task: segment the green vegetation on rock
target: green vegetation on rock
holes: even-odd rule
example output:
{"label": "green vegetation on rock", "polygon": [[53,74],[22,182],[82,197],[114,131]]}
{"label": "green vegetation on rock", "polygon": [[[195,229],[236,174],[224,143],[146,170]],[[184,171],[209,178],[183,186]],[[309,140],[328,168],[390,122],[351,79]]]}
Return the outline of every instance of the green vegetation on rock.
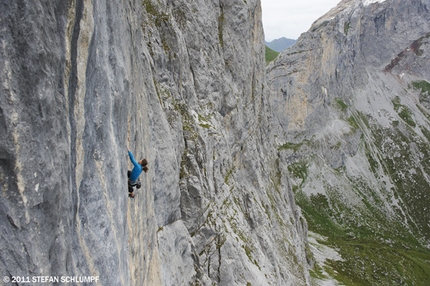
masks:
{"label": "green vegetation on rock", "polygon": [[345,112],[347,110],[348,106],[342,99],[338,98],[336,98],[335,101],[338,108],[343,112]]}
{"label": "green vegetation on rock", "polygon": [[424,80],[420,81],[418,81],[412,82],[412,86],[416,89],[421,90],[421,94],[424,95],[430,96],[430,83]]}
{"label": "green vegetation on rock", "polygon": [[277,57],[279,53],[273,50],[266,46],[265,49],[265,54],[266,64],[268,64],[272,61]]}
{"label": "green vegetation on rock", "polygon": [[399,97],[397,96],[392,100],[393,106],[394,104],[394,109],[404,121],[412,127],[414,127],[417,125],[416,124],[412,118],[411,112],[409,108],[408,107],[401,104],[401,101]]}
{"label": "green vegetation on rock", "polygon": [[348,35],[348,32],[351,26],[350,22],[346,22],[344,25],[344,31],[345,35]]}
{"label": "green vegetation on rock", "polygon": [[[308,223],[309,230],[327,237],[326,241],[318,242],[338,251],[343,260],[328,260],[323,264],[317,264],[311,274],[318,279],[324,279],[324,272],[344,285],[427,285],[425,281],[430,281],[430,250],[421,243],[430,236],[428,207],[430,203],[429,185],[426,174],[430,174],[430,161],[417,159],[412,148],[420,150],[422,158],[430,158],[430,145],[427,138],[422,138],[413,129],[411,110],[400,103],[400,98],[396,97],[393,101],[394,108],[404,121],[389,129],[380,127],[360,113],[350,116],[347,120],[353,129],[361,129],[366,136],[362,137],[359,152],[364,155],[368,163],[368,177],[342,172],[337,172],[328,165],[320,163],[318,156],[308,155],[288,166],[289,173],[294,183],[295,199]],[[279,150],[294,150],[296,154],[303,154],[303,145],[288,143],[281,146]],[[319,171],[318,175],[309,172],[314,164]],[[354,193],[354,205],[349,199],[345,200],[344,196],[350,197]],[[426,127],[421,127],[422,134],[430,134]],[[313,186],[319,186],[312,193],[307,192]],[[311,141],[307,145],[317,145],[323,143]],[[406,208],[408,213],[403,213]]]}

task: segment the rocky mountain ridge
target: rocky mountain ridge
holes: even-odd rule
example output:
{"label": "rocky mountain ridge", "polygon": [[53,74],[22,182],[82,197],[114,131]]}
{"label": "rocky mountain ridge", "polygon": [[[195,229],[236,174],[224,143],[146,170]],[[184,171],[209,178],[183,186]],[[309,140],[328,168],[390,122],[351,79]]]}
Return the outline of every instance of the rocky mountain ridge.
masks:
{"label": "rocky mountain ridge", "polygon": [[284,37],[280,37],[282,38],[275,39],[269,42],[266,42],[266,46],[277,52],[280,52],[291,46],[296,43],[297,40],[293,39],[286,38]]}
{"label": "rocky mountain ridge", "polygon": [[[0,272],[5,276],[98,276],[98,285],[310,285],[308,268],[312,261],[307,242],[307,225],[295,203],[285,168],[278,161],[265,82],[264,43],[259,0],[199,1],[144,0],[140,1],[105,1],[77,0],[73,1],[2,1],[0,23],[2,45],[0,49],[1,84],[0,113],[0,179],[1,192],[0,209],[1,247]],[[128,143],[136,158],[147,158],[150,170],[142,175],[142,189],[138,190],[134,200],[128,199],[126,172],[131,167],[127,154]]]}
{"label": "rocky mountain ridge", "polygon": [[327,260],[320,256],[319,265],[313,274],[318,279],[349,285],[425,285],[429,281],[430,245],[429,221],[430,189],[428,157],[430,138],[428,99],[430,87],[429,69],[430,7],[428,1],[351,1],[345,0],[314,23],[309,31],[301,36],[296,44],[279,55],[267,68],[267,78],[271,93],[272,106],[276,107],[277,137],[282,162],[288,166],[296,200],[304,212],[316,244],[311,248],[330,247],[338,253],[328,252]]}

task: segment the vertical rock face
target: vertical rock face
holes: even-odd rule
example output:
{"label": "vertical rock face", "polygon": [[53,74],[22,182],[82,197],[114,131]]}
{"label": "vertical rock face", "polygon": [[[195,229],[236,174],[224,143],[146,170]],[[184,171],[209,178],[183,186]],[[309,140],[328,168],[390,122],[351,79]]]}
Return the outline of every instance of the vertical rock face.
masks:
{"label": "vertical rock face", "polygon": [[[283,162],[278,159],[271,122],[271,112],[265,87],[264,46],[259,0],[211,1],[99,1],[77,0],[73,1],[2,1],[0,12],[1,45],[0,50],[1,83],[0,112],[0,180],[1,274],[7,276],[63,276],[98,276],[102,285],[181,285],[191,283],[229,285],[305,285],[310,283],[308,268],[307,226],[295,204]],[[138,190],[134,200],[127,198],[126,173],[131,166],[126,151],[127,137],[136,158],[146,157],[149,162],[149,172],[142,174],[142,189]]]}
{"label": "vertical rock face", "polygon": [[[267,76],[277,129],[281,161],[287,164],[298,203],[302,208],[312,231],[329,238],[327,244],[341,253],[342,260],[321,261],[336,273],[334,278],[346,284],[359,281],[365,285],[424,284],[429,281],[430,235],[428,207],[430,203],[430,166],[427,159],[430,141],[429,107],[430,75],[429,41],[430,37],[430,7],[428,1],[411,1],[387,0],[383,1],[343,1],[335,8],[314,23],[309,31],[301,36],[296,45],[283,52],[267,69]],[[323,271],[316,274],[321,279],[330,279],[330,274]]]}

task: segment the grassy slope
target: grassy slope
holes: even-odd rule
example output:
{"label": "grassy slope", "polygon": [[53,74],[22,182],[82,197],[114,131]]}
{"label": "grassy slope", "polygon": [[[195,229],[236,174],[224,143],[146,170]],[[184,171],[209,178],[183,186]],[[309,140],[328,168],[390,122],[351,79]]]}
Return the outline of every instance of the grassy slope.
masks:
{"label": "grassy slope", "polygon": [[[343,118],[355,131],[363,132],[367,137],[363,137],[358,154],[368,160],[368,173],[353,177],[343,170],[335,170],[320,162],[320,157],[312,154],[289,166],[288,170],[295,183],[292,187],[295,191],[297,204],[301,207],[311,231],[328,237],[327,241],[319,241],[337,250],[343,256],[341,261],[327,261],[325,265],[318,265],[313,273],[315,277],[322,278],[318,267],[324,267],[325,271],[345,285],[430,285],[430,250],[422,244],[430,238],[430,213],[428,209],[430,205],[430,188],[429,184],[430,172],[430,136],[429,125],[421,126],[415,121],[411,109],[402,105],[397,97],[393,101],[393,108],[399,116],[399,121],[392,121],[392,128],[388,129],[369,123],[366,116],[359,113]],[[314,141],[295,144],[285,144],[279,149],[299,152],[303,146],[314,147],[325,143]],[[324,189],[325,194],[307,195],[303,188],[312,184],[313,179],[314,184]],[[357,195],[359,202],[353,203],[346,201],[342,195],[349,191]],[[337,103],[342,114],[346,114],[346,105]],[[418,106],[422,113],[430,120],[430,115],[423,107]],[[311,174],[310,165],[317,166],[318,174]],[[391,206],[393,213],[387,213],[387,204]],[[421,84],[422,93],[427,92],[428,82],[424,89]],[[417,161],[417,154],[426,159]],[[371,183],[370,176],[377,184]]]}
{"label": "grassy slope", "polygon": [[266,64],[270,63],[272,61],[277,57],[279,53],[271,49],[267,46],[265,48],[265,54]]}

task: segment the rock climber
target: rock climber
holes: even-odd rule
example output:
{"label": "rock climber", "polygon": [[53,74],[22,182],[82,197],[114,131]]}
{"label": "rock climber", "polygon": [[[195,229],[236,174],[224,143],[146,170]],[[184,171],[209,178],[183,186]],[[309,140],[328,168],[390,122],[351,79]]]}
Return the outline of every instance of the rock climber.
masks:
{"label": "rock climber", "polygon": [[133,165],[134,166],[132,170],[128,170],[127,174],[128,178],[128,187],[129,197],[134,198],[134,191],[133,186],[140,190],[141,184],[139,177],[142,172],[142,171],[147,172],[148,170],[148,166],[147,168],[148,163],[146,159],[141,159],[141,160],[137,162],[134,157],[128,146],[127,145],[128,153],[129,157]]}

